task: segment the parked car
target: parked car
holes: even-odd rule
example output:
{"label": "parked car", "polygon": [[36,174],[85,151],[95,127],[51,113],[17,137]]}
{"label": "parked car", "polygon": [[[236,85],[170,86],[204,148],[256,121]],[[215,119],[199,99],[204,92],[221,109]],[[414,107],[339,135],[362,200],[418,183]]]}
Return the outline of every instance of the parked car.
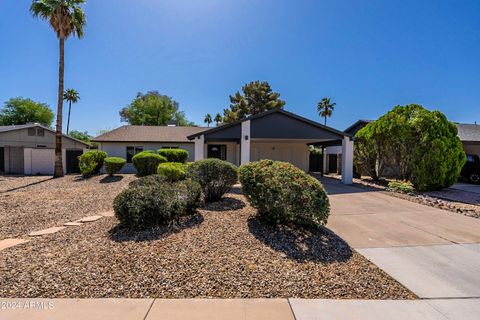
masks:
{"label": "parked car", "polygon": [[474,183],[480,183],[480,157],[477,155],[467,154],[467,160],[461,172],[461,176],[467,179],[468,179],[469,182]]}

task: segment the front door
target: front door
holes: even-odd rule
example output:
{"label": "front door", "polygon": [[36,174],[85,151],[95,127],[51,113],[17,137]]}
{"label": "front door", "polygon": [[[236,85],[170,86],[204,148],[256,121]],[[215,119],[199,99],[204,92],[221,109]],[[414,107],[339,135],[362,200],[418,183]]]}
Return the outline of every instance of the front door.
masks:
{"label": "front door", "polygon": [[223,160],[225,160],[227,159],[226,150],[226,145],[208,145],[207,148],[207,158],[215,158]]}
{"label": "front door", "polygon": [[78,157],[83,154],[83,150],[66,150],[66,168],[67,174],[74,173],[80,173]]}

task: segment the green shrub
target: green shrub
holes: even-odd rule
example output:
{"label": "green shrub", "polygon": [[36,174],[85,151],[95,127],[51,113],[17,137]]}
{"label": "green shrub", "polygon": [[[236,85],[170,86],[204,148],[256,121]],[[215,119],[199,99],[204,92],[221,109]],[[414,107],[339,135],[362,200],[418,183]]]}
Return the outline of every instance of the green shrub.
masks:
{"label": "green shrub", "polygon": [[78,157],[79,161],[79,168],[83,176],[89,176],[93,174],[98,174],[103,166],[104,162],[104,159],[108,156],[106,152],[101,151],[97,150],[91,150],[84,153]]}
{"label": "green shrub", "polygon": [[158,164],[162,163],[167,162],[166,158],[160,155],[156,154],[152,151],[144,151],[139,153],[132,157],[132,162],[137,171],[137,172],[140,177],[158,173],[157,172]]}
{"label": "green shrub", "polygon": [[386,114],[357,132],[355,142],[355,165],[363,171],[368,171],[374,179],[380,177],[387,168],[390,175],[399,180],[406,180],[411,181],[416,189],[422,191],[439,189],[447,187],[455,183],[466,160],[460,139],[458,137],[456,125],[451,122],[440,111],[429,111],[419,105],[412,104],[405,106],[397,106]]}
{"label": "green shrub", "polygon": [[135,230],[141,230],[162,225],[166,225],[178,219],[183,216],[194,214],[197,208],[202,205],[202,196],[200,184],[190,180],[177,181],[179,182],[170,183],[165,181],[161,182],[158,181],[151,185],[144,185],[128,188],[116,196],[113,203],[115,214],[123,226]]}
{"label": "green shrub", "polygon": [[185,166],[183,163],[169,162],[165,162],[167,163],[162,163],[158,166],[158,170],[157,171],[160,176],[164,176],[168,181],[172,182],[185,179],[186,175]]}
{"label": "green shrub", "polygon": [[239,171],[239,178],[242,185],[242,191],[253,207],[258,209],[259,218],[269,223],[276,224],[296,223],[317,226],[326,224],[329,214],[329,201],[321,183],[315,178],[307,174],[300,169],[289,163],[269,160],[263,160],[240,166]]}
{"label": "green shrub", "polygon": [[126,160],[122,158],[118,157],[106,157],[104,161],[106,173],[111,176],[117,173],[122,169],[126,162]]}
{"label": "green shrub", "polygon": [[408,181],[394,180],[393,180],[388,183],[388,188],[392,190],[392,191],[404,193],[411,193],[414,191],[414,187],[412,183]]}
{"label": "green shrub", "polygon": [[142,177],[129,183],[129,187],[151,187],[156,185],[160,185],[166,181],[166,177],[158,175],[154,174],[156,175],[151,175]]}
{"label": "green shrub", "polygon": [[187,160],[189,155],[188,151],[187,151],[183,149],[160,149],[159,148],[158,153],[166,158],[168,162],[171,162],[186,163]]}
{"label": "green shrub", "polygon": [[217,159],[206,159],[204,160],[200,160],[187,165],[187,176],[201,185],[205,196],[206,201],[219,201],[225,193],[228,192],[237,181],[238,175],[238,170],[236,166],[228,162]]}

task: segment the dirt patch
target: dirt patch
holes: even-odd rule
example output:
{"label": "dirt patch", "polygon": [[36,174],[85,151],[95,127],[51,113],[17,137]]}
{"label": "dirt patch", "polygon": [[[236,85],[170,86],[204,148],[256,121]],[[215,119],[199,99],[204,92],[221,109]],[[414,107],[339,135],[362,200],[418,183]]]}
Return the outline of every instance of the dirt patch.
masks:
{"label": "dirt patch", "polygon": [[95,298],[112,297],[144,298],[148,297],[171,298],[245,298],[278,297],[368,299],[411,299],[416,297],[392,278],[352,249],[340,238],[326,228],[309,229],[268,226],[257,220],[254,209],[247,204],[245,198],[237,193],[229,193],[224,201],[209,205],[197,215],[187,218],[177,225],[136,233],[120,229],[115,217],[106,217],[90,224],[70,228],[61,232],[4,250],[0,259],[0,296],[7,297]]}
{"label": "dirt patch", "polygon": [[112,209],[112,201],[115,196],[128,185],[130,181],[137,178],[133,175],[119,175],[111,178],[105,175],[96,176],[86,180],[74,175],[68,175],[62,178],[54,179],[45,176],[27,177],[0,177],[0,239],[12,237],[21,237],[33,231],[61,225],[64,223]]}

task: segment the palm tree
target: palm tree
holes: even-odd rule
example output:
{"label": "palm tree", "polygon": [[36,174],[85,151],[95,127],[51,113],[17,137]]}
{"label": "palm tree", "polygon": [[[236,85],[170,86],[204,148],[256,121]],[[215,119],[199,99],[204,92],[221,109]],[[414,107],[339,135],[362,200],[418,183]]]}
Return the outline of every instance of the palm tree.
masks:
{"label": "palm tree", "polygon": [[326,126],[327,122],[327,117],[329,117],[331,116],[335,106],[336,106],[336,103],[330,101],[330,98],[323,98],[317,105],[317,111],[321,117],[324,117],[324,123]]}
{"label": "palm tree", "polygon": [[205,123],[207,123],[207,127],[209,127],[210,123],[212,123],[212,116],[210,114],[206,114],[204,120]]}
{"label": "palm tree", "polygon": [[219,124],[223,121],[223,117],[219,114],[221,113],[217,113],[214,119],[214,122],[215,120],[217,126],[219,126]]}
{"label": "palm tree", "polygon": [[80,98],[80,97],[77,91],[71,88],[70,88],[66,90],[65,91],[63,95],[63,99],[69,102],[68,118],[67,123],[67,128],[66,132],[68,136],[69,133],[69,124],[70,120],[71,108],[72,103],[77,103]]}
{"label": "palm tree", "polygon": [[57,116],[56,123],[55,156],[55,163],[54,178],[63,176],[62,155],[62,122],[63,102],[64,80],[64,43],[67,38],[71,36],[83,37],[83,29],[86,23],[86,17],[81,7],[85,0],[33,0],[30,10],[33,16],[48,21],[55,32],[59,41],[59,71],[58,94]]}

